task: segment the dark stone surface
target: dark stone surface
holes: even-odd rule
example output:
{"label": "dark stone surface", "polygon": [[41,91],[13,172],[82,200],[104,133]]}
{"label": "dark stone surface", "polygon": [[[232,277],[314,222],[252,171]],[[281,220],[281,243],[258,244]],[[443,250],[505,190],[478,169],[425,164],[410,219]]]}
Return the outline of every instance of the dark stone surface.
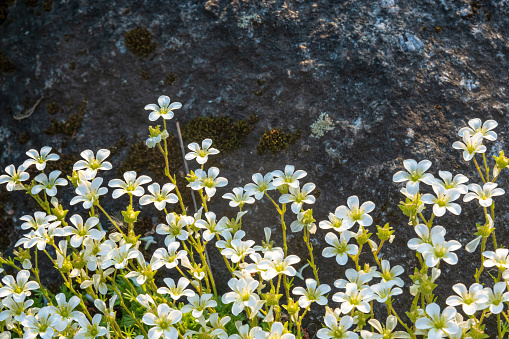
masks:
{"label": "dark stone surface", "polygon": [[[256,114],[261,118],[238,151],[220,156],[217,164],[230,183],[227,189],[220,189],[213,202],[213,211],[233,217],[234,213],[220,197],[232,188],[249,182],[252,173],[283,169],[288,162],[309,173],[303,182],[315,182],[321,194],[314,207],[316,220],[321,220],[353,194],[376,203],[377,208],[372,214],[377,224],[389,223],[397,230],[395,242],[382,250],[383,257],[404,266],[409,275],[418,263],[405,244],[415,234],[396,205],[401,197],[391,179],[406,158],[433,160],[432,174],[437,175],[439,169],[463,173],[474,179],[474,167],[462,160],[460,152],[451,149],[458,130],[471,118],[496,119],[500,124],[498,142],[487,145],[490,157],[506,146],[508,102],[507,91],[508,68],[509,4],[504,0],[407,1],[387,0],[365,1],[242,1],[238,0],[182,1],[55,1],[43,9],[42,0],[35,4],[21,0],[10,5],[7,17],[0,27],[0,52],[7,69],[0,69],[0,165],[22,164],[27,149],[50,145],[62,153],[77,155],[83,149],[111,148],[124,136],[130,145],[147,134],[148,114],[143,107],[164,93],[185,106],[175,114],[183,124],[198,116],[226,115],[240,120]],[[470,285],[480,254],[471,255],[460,248],[458,266],[441,265],[440,303],[453,292],[449,287],[460,281]],[[474,237],[475,222],[483,222],[481,211],[474,202],[464,205],[461,217],[441,217],[436,221],[448,229],[446,239],[457,239],[464,245]],[[257,155],[256,146],[265,129],[283,127],[290,131],[303,130],[301,139],[277,155]],[[277,228],[278,216],[267,200],[246,208],[251,211],[245,218],[244,226],[248,236],[260,241],[265,226]],[[124,33],[138,27],[147,28],[158,47],[146,57],[138,57],[125,47]],[[331,284],[345,270],[330,259],[321,258],[325,232],[320,230],[314,240],[322,281]],[[67,121],[69,115],[84,112],[82,125],[71,133],[45,134],[52,118]],[[6,221],[13,206],[15,230],[4,227],[13,243],[19,235],[19,216],[31,212],[22,202],[21,193],[1,211]],[[334,129],[317,138],[311,136],[311,126],[323,112],[334,122]],[[496,225],[501,242],[509,236],[506,225],[509,217],[501,208]],[[290,234],[290,251],[306,257],[305,244]],[[32,106],[42,95],[43,99],[31,117],[19,121],[12,118]],[[116,168],[126,156],[129,147],[121,147],[111,160]],[[406,277],[405,298],[398,298],[395,304],[407,304],[410,279]],[[48,112],[46,106],[54,102],[61,109],[57,112]],[[126,200],[119,199],[109,208],[120,209]],[[507,206],[507,197],[499,197],[496,206]],[[217,273],[223,289],[228,276]],[[215,250],[210,249],[213,261],[221,262]],[[104,175],[106,181],[114,177],[114,170]],[[84,212],[76,205],[69,213]],[[64,193],[68,199],[73,195],[69,187]],[[499,184],[506,188],[504,174]],[[79,106],[86,99],[86,109]],[[279,233],[275,239],[281,245]]]}

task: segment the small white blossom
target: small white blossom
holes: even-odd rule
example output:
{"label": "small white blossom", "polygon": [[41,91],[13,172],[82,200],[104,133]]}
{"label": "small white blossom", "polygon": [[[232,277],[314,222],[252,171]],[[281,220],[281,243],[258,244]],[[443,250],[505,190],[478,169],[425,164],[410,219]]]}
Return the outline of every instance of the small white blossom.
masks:
{"label": "small white blossom", "polygon": [[504,248],[500,248],[495,251],[486,251],[482,252],[483,256],[487,258],[483,263],[484,266],[489,268],[490,267],[496,266],[499,270],[503,270],[509,268],[509,249]]}
{"label": "small white blossom", "polygon": [[91,208],[93,204],[97,202],[100,196],[106,194],[109,190],[105,187],[100,187],[103,181],[103,179],[99,177],[92,179],[92,183],[87,181],[81,182],[75,191],[78,196],[74,197],[70,202],[70,205],[74,205],[80,202],[83,202],[83,208],[87,209]]}
{"label": "small white blossom", "polygon": [[446,189],[441,185],[437,184],[433,184],[432,187],[436,195],[429,194],[425,194],[421,196],[421,201],[426,204],[433,204],[433,213],[439,217],[444,215],[446,210],[458,216],[461,212],[461,206],[452,202],[459,198],[461,194],[458,189]]}
{"label": "small white blossom", "polygon": [[97,174],[97,170],[108,170],[112,169],[112,164],[104,159],[108,158],[111,152],[106,149],[102,149],[98,151],[95,157],[93,151],[87,150],[81,152],[81,156],[86,160],[80,160],[73,165],[73,170],[85,170],[84,173],[87,180],[92,180]]}
{"label": "small white blossom", "polygon": [[476,184],[472,184],[468,185],[468,189],[473,191],[466,194],[463,199],[464,202],[468,202],[474,199],[478,199],[479,203],[482,207],[489,207],[492,205],[493,201],[492,197],[502,195],[506,192],[501,188],[497,188],[498,184],[489,182],[484,184],[482,188]]}
{"label": "small white blossom", "polygon": [[125,194],[131,194],[140,197],[144,194],[145,190],[141,185],[148,183],[153,179],[145,175],[142,175],[137,178],[137,175],[135,171],[129,171],[124,173],[123,178],[124,176],[125,181],[118,179],[113,179],[109,181],[108,186],[116,189],[112,192],[112,198],[116,199]]}
{"label": "small white blossom", "polygon": [[349,316],[344,316],[339,319],[335,316],[331,314],[327,314],[324,318],[324,322],[326,327],[318,330],[316,336],[321,339],[355,339],[359,338],[358,334],[352,331],[347,331],[353,324],[353,318]]}
{"label": "small white blossom", "polygon": [[65,329],[59,321],[58,316],[50,313],[50,309],[48,307],[44,307],[39,310],[36,316],[32,315],[26,316],[22,323],[24,327],[24,333],[23,337],[26,339],[31,338],[35,338],[39,336],[43,339],[49,339],[54,337],[56,331],[60,331]]}
{"label": "small white blossom", "polygon": [[420,238],[413,238],[408,241],[408,247],[413,250],[417,250],[419,253],[423,253],[429,248],[424,244],[431,244],[431,240],[433,236],[441,235],[442,237],[445,236],[446,232],[445,228],[439,225],[432,227],[431,232],[427,226],[423,224],[417,224],[414,229],[417,234]]}
{"label": "small white blossom", "polygon": [[434,267],[442,260],[451,265],[457,264],[458,260],[457,255],[453,252],[461,247],[461,245],[458,241],[454,240],[446,241],[443,235],[436,233],[431,235],[431,244],[424,244],[422,250],[424,250],[423,256],[428,267]]}
{"label": "small white blossom", "polygon": [[353,309],[357,309],[364,313],[369,313],[371,308],[370,309],[369,301],[371,301],[373,297],[373,291],[368,288],[359,290],[357,284],[353,283],[347,283],[345,292],[338,292],[333,295],[332,300],[341,303],[341,309],[342,313],[347,314]]}
{"label": "small white blossom", "polygon": [[331,291],[330,285],[322,284],[318,286],[316,280],[312,279],[305,279],[306,288],[300,287],[296,287],[292,290],[294,295],[300,295],[299,302],[299,306],[302,308],[307,308],[313,301],[320,305],[327,305],[327,299],[324,295]]}
{"label": "small white blossom", "polygon": [[417,320],[415,325],[419,329],[424,330],[428,330],[428,339],[439,339],[445,336],[450,335],[458,331],[458,326],[454,320],[455,319],[456,311],[453,307],[446,307],[442,313],[440,311],[440,307],[436,303],[432,303],[426,306],[426,314],[430,317],[422,317]]}
{"label": "small white blossom", "polygon": [[293,213],[297,214],[301,211],[303,203],[310,204],[315,204],[315,197],[308,194],[316,188],[316,185],[312,183],[307,183],[301,189],[298,187],[289,187],[289,194],[283,194],[279,199],[279,203],[284,204],[288,203],[292,203],[291,208]]}
{"label": "small white blossom", "polygon": [[223,187],[228,184],[228,180],[222,177],[218,177],[219,173],[219,169],[216,167],[212,167],[206,172],[198,168],[195,172],[197,179],[191,183],[191,188],[194,190],[198,190],[204,188],[206,193],[209,198],[215,195],[216,189],[218,187]]}
{"label": "small white blossom", "polygon": [[404,283],[402,279],[397,276],[401,275],[404,271],[404,267],[397,265],[391,268],[388,260],[381,260],[381,272],[377,271],[372,274],[376,277],[382,278],[382,282],[389,282],[393,281],[396,286],[403,287]]}
{"label": "small white blossom", "polygon": [[60,156],[57,154],[49,154],[52,148],[48,146],[41,147],[40,154],[37,150],[31,149],[25,153],[32,159],[27,159],[23,164],[24,168],[28,168],[35,163],[36,168],[41,171],[45,169],[47,161],[56,161],[60,159]]}
{"label": "small white blossom", "polygon": [[265,271],[261,273],[263,280],[270,280],[280,274],[284,274],[288,276],[295,276],[296,270],[291,266],[301,261],[299,257],[295,255],[290,255],[285,258],[283,252],[277,252],[272,256],[271,260],[263,260],[257,264],[260,269]]}
{"label": "small white blossom", "polygon": [[31,191],[32,194],[36,194],[45,189],[46,194],[52,197],[57,194],[57,190],[56,186],[65,186],[69,183],[66,179],[62,178],[58,178],[62,171],[55,170],[57,171],[53,171],[49,174],[49,178],[45,173],[41,173],[33,179],[40,184],[34,186]]}
{"label": "small white blossom", "polygon": [[477,283],[472,284],[468,290],[464,284],[458,283],[453,286],[453,289],[458,295],[449,296],[446,301],[446,304],[453,307],[461,305],[464,312],[469,316],[474,315],[476,311],[484,309],[487,307],[486,303],[488,298],[487,294],[483,293],[483,287],[481,284]]}
{"label": "small white blossom", "polygon": [[252,174],[252,179],[255,183],[249,183],[244,186],[247,195],[251,196],[254,195],[255,199],[258,200],[262,199],[266,191],[272,190],[276,189],[272,182],[273,177],[273,173],[267,173],[264,177],[260,173]]}
{"label": "small white blossom", "polygon": [[499,282],[494,285],[493,290],[487,286],[483,291],[488,297],[486,304],[489,308],[490,312],[494,314],[498,314],[502,312],[504,307],[504,303],[509,301],[509,292],[504,292],[507,287],[507,282]]}
{"label": "small white blossom", "polygon": [[396,327],[398,323],[396,316],[390,315],[386,321],[386,325],[384,326],[376,319],[371,319],[367,322],[380,333],[372,333],[368,331],[364,330],[361,331],[361,337],[364,339],[383,339],[412,338],[409,334],[403,331],[397,331],[393,332]]}
{"label": "small white blossom", "polygon": [[499,125],[495,120],[488,120],[483,123],[480,118],[477,118],[469,120],[468,125],[471,127],[464,127],[459,130],[458,135],[461,137],[463,137],[465,131],[469,133],[472,136],[480,132],[486,140],[495,141],[497,138],[497,133],[491,130],[495,128]]}
{"label": "small white blossom", "polygon": [[339,206],[336,210],[335,215],[338,217],[343,219],[343,223],[346,227],[350,227],[357,223],[362,226],[369,226],[373,223],[373,219],[368,213],[374,210],[375,206],[374,202],[368,201],[364,202],[363,204],[359,206],[359,200],[357,196],[350,196],[347,201],[348,207],[344,206]]}
{"label": "small white blossom", "polygon": [[461,141],[455,141],[452,146],[454,149],[463,150],[463,157],[465,161],[471,161],[475,154],[479,153],[483,153],[487,150],[486,146],[482,145],[483,137],[483,133],[476,133],[474,136],[470,135],[468,131],[464,131],[462,136],[463,140]]}
{"label": "small white blossom", "polygon": [[292,165],[286,165],[284,171],[277,170],[272,172],[273,180],[273,186],[278,187],[286,184],[290,187],[294,187],[295,188],[299,187],[299,180],[307,175],[306,171],[300,170],[295,171],[295,167]]}
{"label": "small white blossom", "polygon": [[225,305],[233,302],[232,311],[232,315],[238,315],[243,311],[245,307],[253,307],[258,299],[257,296],[254,292],[259,285],[258,281],[249,277],[247,278],[237,279],[233,278],[229,280],[228,285],[232,291],[225,293],[222,297],[222,301]]}
{"label": "small white blossom", "polygon": [[428,173],[424,173],[431,167],[431,161],[427,160],[423,160],[418,163],[412,159],[408,159],[403,161],[403,165],[408,172],[400,171],[394,174],[393,179],[394,182],[403,182],[407,181],[406,187],[406,191],[410,194],[416,194],[419,190],[419,182],[423,182],[427,184],[432,184],[434,180],[434,176]]}
{"label": "small white blossom", "polygon": [[321,255],[327,258],[334,257],[336,258],[336,262],[340,265],[344,265],[347,263],[349,255],[356,255],[358,252],[358,246],[354,244],[348,244],[349,241],[352,235],[350,231],[343,231],[340,235],[340,239],[332,232],[326,233],[325,241],[333,247],[325,247]]}
{"label": "small white blossom", "polygon": [[2,282],[6,285],[0,288],[0,298],[4,298],[8,296],[12,297],[15,302],[22,302],[26,297],[31,295],[31,291],[34,290],[39,289],[39,284],[34,281],[29,281],[30,275],[29,271],[25,270],[22,270],[17,273],[16,279],[13,278],[13,276],[9,275],[2,278]]}
{"label": "small white blossom", "polygon": [[108,333],[108,330],[104,327],[99,325],[102,318],[101,314],[97,314],[92,318],[92,322],[91,324],[85,315],[80,315],[77,320],[81,328],[74,337],[74,339],[94,339],[98,337],[102,337]]}
{"label": "small white blossom", "polygon": [[462,174],[458,174],[453,178],[451,173],[447,171],[439,171],[439,175],[442,180],[436,178],[435,183],[443,186],[446,190],[452,189],[456,189],[462,194],[466,194],[468,191],[467,185],[463,185],[470,180],[466,176]]}
{"label": "small white blossom", "polygon": [[212,144],[212,140],[207,138],[203,140],[201,148],[197,143],[192,143],[187,146],[192,151],[185,155],[185,160],[191,160],[196,159],[197,163],[201,165],[207,163],[209,155],[214,155],[219,154],[218,150],[210,147]]}
{"label": "small white blossom", "polygon": [[163,210],[166,206],[166,203],[173,204],[178,202],[178,197],[174,193],[170,193],[175,187],[175,185],[171,183],[167,183],[163,185],[162,190],[158,183],[153,183],[147,187],[148,191],[152,194],[144,195],[139,200],[140,205],[146,205],[154,202],[154,206],[159,210]]}
{"label": "small white blossom", "polygon": [[194,218],[190,216],[178,215],[174,213],[170,213],[166,215],[166,220],[168,224],[158,224],[156,228],[156,233],[163,235],[167,235],[165,239],[165,244],[167,245],[175,240],[175,238],[182,241],[187,240],[189,233],[185,230],[187,225],[193,224]]}
{"label": "small white blossom", "polygon": [[167,244],[168,250],[164,248],[159,248],[154,251],[153,256],[156,260],[152,263],[152,268],[156,270],[163,266],[169,269],[173,268],[178,266],[180,260],[187,256],[187,252],[184,250],[177,251],[181,243],[177,241],[174,241]]}
{"label": "small white blossom", "polygon": [[17,171],[14,165],[10,165],[5,168],[6,175],[0,175],[0,184],[7,183],[6,188],[9,191],[24,189],[21,182],[28,180],[30,176],[25,171],[26,168],[23,165],[19,166]]}
{"label": "small white blossom", "polygon": [[222,196],[225,199],[230,199],[229,205],[232,207],[236,207],[238,206],[242,207],[245,204],[253,204],[256,200],[252,197],[246,192],[244,192],[244,188],[242,187],[237,187],[233,189],[233,193],[227,193]]}
{"label": "small white blossom", "polygon": [[191,312],[194,318],[199,318],[203,313],[205,309],[210,307],[213,308],[217,306],[217,302],[211,298],[214,296],[211,294],[204,294],[200,295],[195,295],[188,298],[189,304],[184,305],[180,311],[184,314]]}
{"label": "small white blossom", "polygon": [[178,300],[181,296],[191,297],[195,296],[195,292],[191,290],[185,288],[191,283],[186,277],[181,277],[176,286],[173,279],[169,278],[165,278],[164,281],[167,287],[161,287],[157,289],[157,293],[162,294],[169,294],[173,300]]}
{"label": "small white blossom", "polygon": [[158,104],[160,105],[154,104],[150,104],[145,106],[145,110],[149,110],[153,111],[149,115],[149,121],[155,121],[161,117],[166,120],[172,119],[174,115],[173,110],[176,109],[180,109],[183,105],[179,102],[174,102],[170,104],[170,98],[162,94],[158,99]]}

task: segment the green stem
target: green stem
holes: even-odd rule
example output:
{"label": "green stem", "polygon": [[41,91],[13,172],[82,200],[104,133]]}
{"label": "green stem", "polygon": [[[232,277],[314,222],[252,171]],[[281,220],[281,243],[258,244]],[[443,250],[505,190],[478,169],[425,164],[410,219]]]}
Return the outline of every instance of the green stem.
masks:
{"label": "green stem", "polygon": [[486,183],[486,179],[485,181],[484,176],[476,160],[475,156],[474,155],[473,159],[476,167],[480,175],[483,182],[484,183]]}

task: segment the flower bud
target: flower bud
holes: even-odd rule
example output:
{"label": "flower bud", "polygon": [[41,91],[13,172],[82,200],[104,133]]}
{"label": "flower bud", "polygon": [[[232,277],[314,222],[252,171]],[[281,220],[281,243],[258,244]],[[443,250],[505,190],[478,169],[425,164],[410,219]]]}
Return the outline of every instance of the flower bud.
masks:
{"label": "flower bud", "polygon": [[371,235],[371,233],[368,233],[368,231],[362,227],[361,227],[358,232],[355,236],[355,238],[357,241],[359,245],[363,245],[368,242],[369,239]]}
{"label": "flower bud", "polygon": [[378,225],[377,226],[377,234],[378,238],[382,241],[386,241],[390,240],[394,231],[389,225],[389,223],[387,223],[382,227]]}
{"label": "flower bud", "polygon": [[287,311],[290,316],[294,316],[294,315],[298,314],[300,308],[298,302],[294,302],[293,299],[290,298],[290,300],[288,300],[288,305],[284,305]]}
{"label": "flower bud", "polygon": [[80,182],[80,180],[78,172],[75,170],[73,170],[72,175],[67,177],[72,184],[76,187],[78,187]]}
{"label": "flower bud", "polygon": [[505,157],[504,152],[505,151],[500,151],[499,156],[492,156],[494,157],[496,161],[496,165],[501,169],[502,169],[506,168],[509,164],[509,158]]}
{"label": "flower bud", "polygon": [[274,291],[273,287],[269,293],[265,293],[263,296],[266,301],[266,305],[269,306],[278,306],[279,304],[279,300],[282,296],[282,294],[275,294],[275,289]]}
{"label": "flower bud", "polygon": [[130,204],[125,211],[121,211],[122,214],[126,223],[134,223],[137,221],[138,213],[139,215],[140,211],[134,211],[134,210]]}

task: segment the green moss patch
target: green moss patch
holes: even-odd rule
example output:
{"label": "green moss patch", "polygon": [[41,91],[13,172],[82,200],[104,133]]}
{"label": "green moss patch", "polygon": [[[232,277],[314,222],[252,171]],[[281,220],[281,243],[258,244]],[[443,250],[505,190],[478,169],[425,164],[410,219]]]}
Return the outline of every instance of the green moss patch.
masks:
{"label": "green moss patch", "polygon": [[293,132],[285,132],[283,128],[275,128],[271,130],[266,129],[264,133],[260,139],[259,143],[257,147],[257,154],[262,155],[271,152],[272,154],[276,154],[280,152],[280,151],[289,147],[289,145],[295,143],[301,136],[301,131],[299,130]]}
{"label": "green moss patch", "polygon": [[254,128],[254,124],[258,121],[258,117],[253,115],[247,120],[234,120],[230,117],[223,116],[215,117],[198,117],[193,119],[182,128],[182,135],[184,139],[190,142],[194,142],[201,143],[202,140],[209,138],[213,140],[213,147],[217,148],[221,152],[228,153],[240,148],[244,140],[247,136]]}
{"label": "green moss patch", "polygon": [[56,102],[52,102],[48,104],[47,103],[46,108],[47,112],[52,115],[57,113],[61,110],[59,106]]}
{"label": "green moss patch", "polygon": [[22,144],[23,145],[27,143],[30,139],[31,137],[29,133],[25,131],[26,132],[23,132],[19,133],[18,138],[18,143]]}
{"label": "green moss patch", "polygon": [[0,70],[1,70],[6,73],[11,73],[15,71],[16,69],[15,65],[2,53],[0,51]]}
{"label": "green moss patch", "polygon": [[165,80],[165,84],[169,86],[171,86],[177,79],[177,77],[175,73],[170,72],[166,75]]}
{"label": "green moss patch", "polygon": [[86,99],[79,106],[79,110],[77,113],[71,114],[68,116],[67,120],[62,121],[58,119],[52,119],[51,123],[49,128],[45,130],[45,133],[50,135],[63,134],[73,136],[81,126],[84,118],[86,106]]}
{"label": "green moss patch", "polygon": [[154,51],[157,47],[157,43],[152,42],[152,34],[147,28],[138,27],[132,30],[131,30],[124,33],[124,37],[126,46],[137,56],[146,57]]}

